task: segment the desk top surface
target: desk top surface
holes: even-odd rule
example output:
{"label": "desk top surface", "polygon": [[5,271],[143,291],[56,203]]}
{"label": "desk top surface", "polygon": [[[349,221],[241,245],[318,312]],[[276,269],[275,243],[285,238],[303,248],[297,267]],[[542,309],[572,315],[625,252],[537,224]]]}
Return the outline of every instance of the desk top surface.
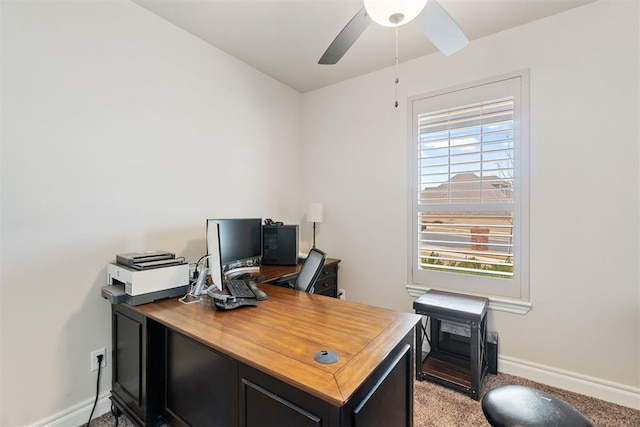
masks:
{"label": "desk top surface", "polygon": [[[258,285],[270,298],[258,302],[258,307],[246,307],[228,311],[217,311],[208,295],[195,304],[182,304],[175,298],[133,307],[137,311],[179,332],[336,406],[343,406],[368,376],[412,329],[420,319],[419,315],[394,311],[319,295],[315,295],[263,283]],[[332,364],[320,364],[314,360],[314,355],[321,350],[332,350],[340,356],[339,360]]]}

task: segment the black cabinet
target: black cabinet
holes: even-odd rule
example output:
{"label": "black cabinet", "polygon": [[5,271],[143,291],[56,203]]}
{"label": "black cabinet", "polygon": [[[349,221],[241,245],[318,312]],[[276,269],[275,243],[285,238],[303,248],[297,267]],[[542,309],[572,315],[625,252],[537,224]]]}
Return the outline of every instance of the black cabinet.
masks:
{"label": "black cabinet", "polygon": [[127,414],[136,424],[143,425],[152,424],[159,421],[162,413],[162,388],[164,384],[164,378],[159,373],[163,372],[164,358],[164,327],[150,319],[131,309],[127,304],[112,305],[112,387],[111,398],[116,407]]}
{"label": "black cabinet", "polygon": [[137,425],[164,425],[167,420],[171,425],[210,426],[228,426],[237,425],[238,365],[237,361],[170,329],[134,311],[127,305],[112,305],[113,365],[111,399],[115,406]]}
{"label": "black cabinet", "polygon": [[209,426],[231,426],[238,425],[237,416],[237,402],[238,386],[237,382],[238,362],[231,358],[218,352],[171,329],[167,329],[166,338],[166,392],[165,417],[172,425]]}
{"label": "black cabinet", "polygon": [[[338,281],[337,277],[338,263],[333,263],[331,264],[325,264],[314,286],[314,293],[337,298],[338,294]],[[291,288],[294,288],[294,284],[297,276],[288,276],[288,277],[274,281],[272,283],[279,286]]]}
{"label": "black cabinet", "polygon": [[338,287],[337,280],[337,272],[338,264],[333,264],[331,265],[325,265],[322,270],[318,278],[314,287],[315,290],[314,293],[333,297],[337,299],[337,291]]}

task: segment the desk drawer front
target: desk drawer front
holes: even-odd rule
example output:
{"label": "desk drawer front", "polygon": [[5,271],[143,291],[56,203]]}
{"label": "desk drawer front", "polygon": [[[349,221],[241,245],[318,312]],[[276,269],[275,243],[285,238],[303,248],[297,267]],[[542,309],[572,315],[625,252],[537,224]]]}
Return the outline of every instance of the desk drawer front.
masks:
{"label": "desk drawer front", "polygon": [[173,424],[180,424],[184,423],[195,426],[227,426],[238,425],[237,419],[238,365],[237,361],[173,330],[167,329],[166,347],[167,361],[166,365],[165,408],[165,417]]}
{"label": "desk drawer front", "polygon": [[334,265],[325,265],[322,270],[320,274],[320,278],[327,276],[332,276],[330,275],[336,276],[337,274],[337,264],[332,264]]}
{"label": "desk drawer front", "polygon": [[240,364],[239,374],[240,378],[240,400],[239,405],[240,425],[246,427],[280,426],[317,427],[337,425],[337,414],[332,406],[305,392],[244,364]]}
{"label": "desk drawer front", "polygon": [[314,286],[314,293],[328,296],[337,297],[337,276],[333,275],[327,276],[321,274]]}
{"label": "desk drawer front", "polygon": [[314,287],[315,290],[314,293],[317,294],[329,296],[337,298],[337,264],[332,265],[325,265],[322,270],[318,278]]}

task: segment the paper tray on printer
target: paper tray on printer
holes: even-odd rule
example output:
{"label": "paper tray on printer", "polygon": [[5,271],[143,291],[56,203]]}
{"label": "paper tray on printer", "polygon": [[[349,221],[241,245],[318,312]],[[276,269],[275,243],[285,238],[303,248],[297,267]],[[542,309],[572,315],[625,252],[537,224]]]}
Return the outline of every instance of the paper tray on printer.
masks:
{"label": "paper tray on printer", "polygon": [[128,266],[137,270],[143,270],[164,267],[175,265],[185,264],[185,261],[181,258],[179,259],[171,259],[159,260],[144,262],[140,262],[132,264]]}
{"label": "paper tray on printer", "polygon": [[127,298],[123,284],[117,284],[115,285],[111,285],[105,286],[101,288],[101,296],[109,301],[113,305],[125,303]]}
{"label": "paper tray on printer", "polygon": [[132,296],[125,293],[124,285],[120,284],[110,285],[101,288],[101,296],[109,301],[113,305],[121,304],[125,303],[134,306],[148,303],[156,300],[180,296],[186,294],[189,290],[189,285],[181,286],[169,289],[162,290],[145,294]]}

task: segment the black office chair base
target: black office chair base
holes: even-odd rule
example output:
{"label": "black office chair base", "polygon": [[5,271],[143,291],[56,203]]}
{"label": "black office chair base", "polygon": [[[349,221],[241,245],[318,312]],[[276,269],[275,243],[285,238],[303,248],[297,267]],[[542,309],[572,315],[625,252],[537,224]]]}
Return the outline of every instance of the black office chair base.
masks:
{"label": "black office chair base", "polygon": [[528,387],[516,385],[506,385],[492,389],[485,394],[482,400],[482,410],[489,424],[494,427],[515,427],[536,426],[543,427],[550,426],[594,427],[592,423],[582,414],[565,402],[547,393]]}

